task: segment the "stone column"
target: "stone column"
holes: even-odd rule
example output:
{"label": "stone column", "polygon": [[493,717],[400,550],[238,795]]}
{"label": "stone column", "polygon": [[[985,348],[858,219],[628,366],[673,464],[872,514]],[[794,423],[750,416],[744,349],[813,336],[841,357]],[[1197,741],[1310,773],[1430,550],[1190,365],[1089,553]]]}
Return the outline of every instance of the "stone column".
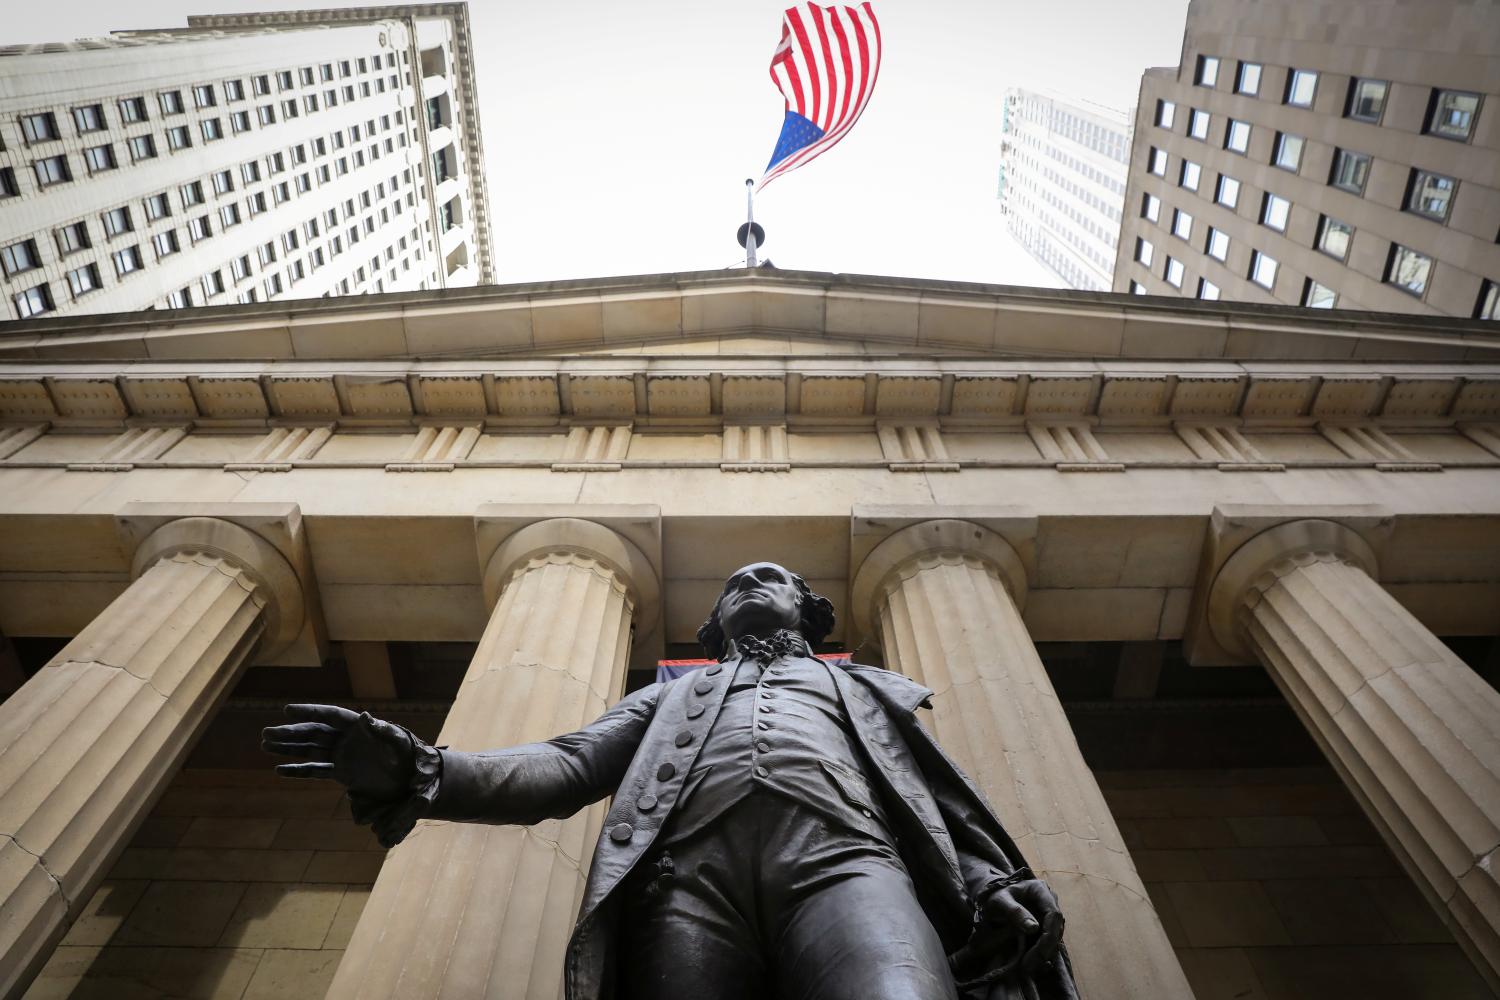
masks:
{"label": "stone column", "polygon": [[256,648],[267,652],[290,641],[303,626],[304,602],[296,573],[273,545],[248,529],[217,518],[189,517],[168,522],[145,539],[134,557],[134,582],[53,659],[0,706],[0,996],[16,996],[44,962],[173,775]]}
{"label": "stone column", "polygon": [[1085,761],[1021,617],[1027,577],[1015,550],[1000,536],[971,522],[935,519],[905,528],[881,542],[855,574],[853,610],[865,636],[878,636],[888,666],[934,689],[931,725],[943,746],[978,784],[1032,866],[1056,891],[1068,923],[1065,935],[1081,992],[1085,998],[1192,998],[1190,988],[1100,790]]}
{"label": "stone column", "polygon": [[[406,841],[389,853],[327,997],[336,998],[552,1000],[562,995],[564,956],[605,809],[600,803],[568,819],[525,828],[421,821]],[[654,621],[658,577],[645,556],[632,543],[597,523],[565,517],[533,523],[507,538],[487,563],[486,591],[499,597],[438,742],[460,750],[482,750],[542,740],[585,726],[622,695],[633,620]]]}
{"label": "stone column", "polygon": [[1282,523],[1253,537],[1235,551],[1215,577],[1207,606],[1214,637],[1229,653],[1262,662],[1394,851],[1492,985],[1500,985],[1500,696],[1376,582],[1376,560],[1372,549],[1354,530],[1332,521],[1312,519]]}

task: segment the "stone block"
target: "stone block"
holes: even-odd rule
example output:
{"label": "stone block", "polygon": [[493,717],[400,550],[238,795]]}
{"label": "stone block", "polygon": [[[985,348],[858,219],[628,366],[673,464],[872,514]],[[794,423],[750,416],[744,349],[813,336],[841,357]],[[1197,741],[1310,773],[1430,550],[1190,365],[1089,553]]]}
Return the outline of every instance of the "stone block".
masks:
{"label": "stone block", "polygon": [[370,887],[350,885],[346,887],[335,916],[322,943],[324,949],[342,949],[346,947],[371,894]]}
{"label": "stone block", "polygon": [[261,958],[261,950],[251,949],[157,947],[101,948],[80,974],[76,989],[65,995],[77,1000],[150,1000],[165,998],[176,1000],[240,1000]]}
{"label": "stone block", "polygon": [[1235,839],[1239,845],[1248,847],[1322,845],[1329,843],[1327,836],[1317,818],[1305,816],[1263,816],[1259,817],[1231,817],[1226,820],[1234,834]]}
{"label": "stone block", "polygon": [[144,880],[105,880],[84,906],[76,920],[61,943],[70,946],[106,946],[142,897],[150,883]]}
{"label": "stone block", "polygon": [[306,882],[327,882],[372,884],[378,875],[384,860],[384,854],[367,851],[348,852],[332,851],[317,851],[314,855],[302,878]]}
{"label": "stone block", "polygon": [[113,943],[117,945],[207,948],[217,944],[245,890],[245,885],[233,882],[197,881],[157,881],[150,884],[114,936]]}
{"label": "stone block", "polygon": [[1394,936],[1365,879],[1299,879],[1295,880],[1268,880],[1262,884],[1293,942],[1300,945],[1341,945],[1390,943]]}
{"label": "stone block", "polygon": [[305,1000],[324,996],[343,954],[342,950],[298,950],[266,949],[240,1000]]}
{"label": "stone block", "polygon": [[176,846],[189,847],[262,848],[271,847],[282,821],[277,819],[200,817],[192,819]]}
{"label": "stone block", "polygon": [[217,942],[220,946],[240,948],[312,948],[323,942],[339,908],[344,892],[344,885],[323,885],[259,883],[246,886],[237,906]]}
{"label": "stone block", "polygon": [[1493,995],[1456,945],[1412,946],[1399,948],[1379,947],[1258,948],[1248,951],[1256,972],[1271,996],[1310,1000],[1335,997],[1357,997],[1361,1000],[1409,1000],[1414,997],[1432,997],[1447,1000],[1493,1000]]}
{"label": "stone block", "polygon": [[1167,883],[1167,896],[1182,922],[1189,942],[1194,947],[1232,947],[1288,944],[1292,943],[1263,887],[1257,882],[1238,881],[1234,882],[1183,882]]}
{"label": "stone block", "polygon": [[269,846],[280,849],[340,851],[384,851],[370,829],[356,824],[346,816],[332,819],[300,819],[283,821],[273,841]]}
{"label": "stone block", "polygon": [[299,882],[312,858],[312,851],[182,848],[167,849],[130,847],[126,849],[110,874],[111,878],[143,878],[189,882],[215,880],[240,882],[257,881]]}
{"label": "stone block", "polygon": [[1261,984],[1248,954],[1240,948],[1179,948],[1177,952],[1180,961],[1198,1000],[1275,1000]]}

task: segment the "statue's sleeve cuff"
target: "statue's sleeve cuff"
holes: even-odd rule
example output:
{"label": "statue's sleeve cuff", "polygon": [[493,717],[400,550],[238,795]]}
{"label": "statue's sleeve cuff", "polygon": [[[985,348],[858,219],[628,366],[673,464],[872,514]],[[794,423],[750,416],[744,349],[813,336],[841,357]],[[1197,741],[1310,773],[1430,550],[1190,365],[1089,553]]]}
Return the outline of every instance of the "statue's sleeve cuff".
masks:
{"label": "statue's sleeve cuff", "polygon": [[406,730],[413,752],[413,767],[406,796],[400,799],[379,801],[358,795],[350,794],[352,816],[356,822],[370,825],[382,846],[389,848],[397,845],[408,836],[418,820],[428,814],[437,796],[442,775],[442,755],[438,749],[427,745]]}

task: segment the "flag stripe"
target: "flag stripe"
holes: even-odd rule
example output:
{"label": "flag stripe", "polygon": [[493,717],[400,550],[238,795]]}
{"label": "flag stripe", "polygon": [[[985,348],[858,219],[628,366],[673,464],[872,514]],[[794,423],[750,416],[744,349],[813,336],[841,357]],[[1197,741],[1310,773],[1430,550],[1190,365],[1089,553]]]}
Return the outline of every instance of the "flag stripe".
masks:
{"label": "flag stripe", "polygon": [[771,77],[784,95],[787,110],[795,111],[824,134],[770,164],[758,187],[812,160],[838,142],[860,117],[873,91],[881,58],[880,29],[869,1],[857,7],[822,7],[811,2],[785,11],[782,40],[773,56]]}

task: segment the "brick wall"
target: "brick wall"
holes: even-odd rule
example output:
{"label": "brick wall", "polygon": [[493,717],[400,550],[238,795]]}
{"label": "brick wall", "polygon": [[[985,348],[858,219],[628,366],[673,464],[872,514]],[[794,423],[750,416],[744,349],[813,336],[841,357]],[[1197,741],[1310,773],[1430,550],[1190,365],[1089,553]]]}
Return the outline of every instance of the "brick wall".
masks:
{"label": "brick wall", "polygon": [[184,770],[171,785],[25,997],[29,999],[160,997],[254,1000],[306,1000],[324,995],[385,854],[366,829],[352,824],[339,788],[320,782],[292,782],[266,770]]}
{"label": "brick wall", "polygon": [[1493,996],[1329,767],[1302,768],[1102,772],[1098,775],[1143,879],[1200,1000],[1388,1000],[1476,1000]]}

